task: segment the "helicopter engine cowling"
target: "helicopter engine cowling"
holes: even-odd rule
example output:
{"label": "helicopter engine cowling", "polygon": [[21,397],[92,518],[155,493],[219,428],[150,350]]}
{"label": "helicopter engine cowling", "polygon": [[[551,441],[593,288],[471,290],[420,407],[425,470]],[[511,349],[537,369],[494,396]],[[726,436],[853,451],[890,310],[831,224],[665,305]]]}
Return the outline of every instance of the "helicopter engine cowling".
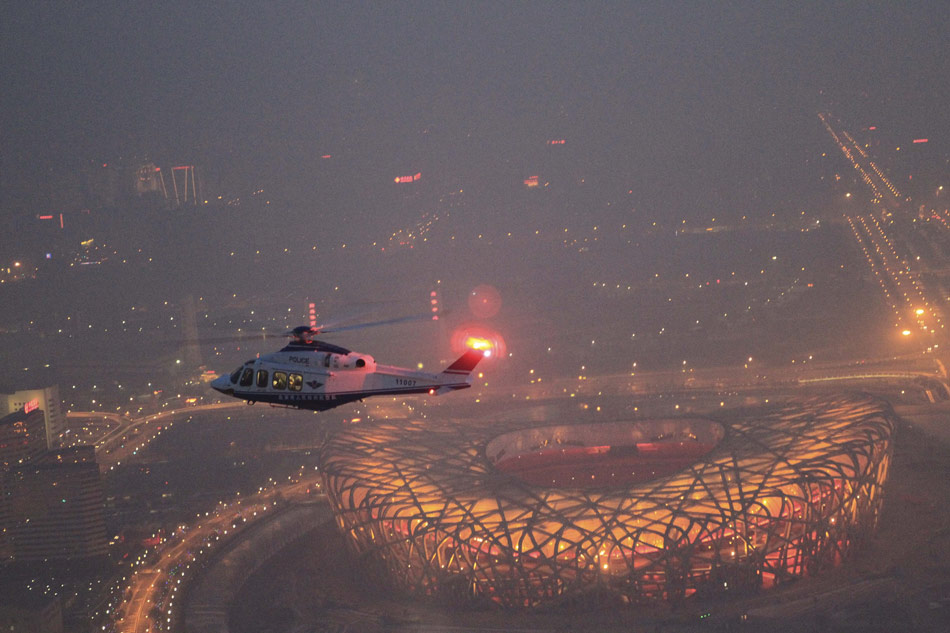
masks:
{"label": "helicopter engine cowling", "polygon": [[340,357],[340,369],[351,369],[372,371],[375,370],[376,363],[372,356],[365,354],[360,354],[352,353]]}

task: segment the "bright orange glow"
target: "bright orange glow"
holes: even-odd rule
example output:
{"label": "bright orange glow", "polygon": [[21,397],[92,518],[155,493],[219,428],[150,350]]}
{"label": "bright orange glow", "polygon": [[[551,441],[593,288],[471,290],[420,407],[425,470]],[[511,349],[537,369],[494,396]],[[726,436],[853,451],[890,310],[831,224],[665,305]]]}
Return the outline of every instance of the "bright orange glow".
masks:
{"label": "bright orange glow", "polygon": [[[896,420],[885,403],[861,396],[837,397],[773,407],[764,414],[727,413],[731,433],[717,423],[689,418],[638,420],[636,429],[622,421],[581,424],[556,420],[545,427],[530,419],[425,427],[424,434],[395,424],[335,433],[324,448],[323,482],[347,549],[377,563],[394,585],[421,598],[447,580],[461,578],[475,599],[518,608],[552,605],[586,595],[590,583],[604,579],[612,583],[600,604],[611,605],[618,599],[672,601],[700,591],[735,591],[736,585],[752,591],[823,571],[845,559],[857,534],[864,534],[880,511]],[[520,478],[522,486],[494,486],[484,475],[494,469]],[[662,474],[652,468],[670,456],[695,465]],[[731,503],[742,490],[753,490],[750,504]],[[669,533],[674,532],[678,547],[670,548]],[[556,585],[563,578],[584,580]],[[750,573],[736,575],[736,565]],[[523,477],[530,470],[537,480]]]}
{"label": "bright orange glow", "polygon": [[911,332],[910,330],[904,330],[900,333],[904,336],[910,336]]}
{"label": "bright orange glow", "polygon": [[471,337],[466,338],[466,346],[472,349],[484,351],[485,357],[490,357],[493,347],[493,343],[489,340],[481,338]]}
{"label": "bright orange glow", "polygon": [[456,329],[451,336],[451,346],[453,353],[460,354],[469,349],[475,349],[483,352],[486,359],[491,358],[505,358],[507,353],[505,341],[496,331],[478,324],[468,324]]}
{"label": "bright orange glow", "polygon": [[921,308],[919,308],[915,310],[915,314],[919,316],[924,314],[925,310]]}

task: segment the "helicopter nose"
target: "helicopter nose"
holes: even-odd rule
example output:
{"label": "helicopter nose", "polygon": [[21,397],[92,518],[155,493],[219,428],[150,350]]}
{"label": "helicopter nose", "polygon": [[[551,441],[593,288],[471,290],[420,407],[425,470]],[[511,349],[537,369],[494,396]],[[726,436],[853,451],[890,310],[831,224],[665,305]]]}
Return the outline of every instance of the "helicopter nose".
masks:
{"label": "helicopter nose", "polygon": [[222,375],[215,379],[210,383],[211,387],[217,391],[229,395],[233,395],[233,389],[230,384],[228,375]]}

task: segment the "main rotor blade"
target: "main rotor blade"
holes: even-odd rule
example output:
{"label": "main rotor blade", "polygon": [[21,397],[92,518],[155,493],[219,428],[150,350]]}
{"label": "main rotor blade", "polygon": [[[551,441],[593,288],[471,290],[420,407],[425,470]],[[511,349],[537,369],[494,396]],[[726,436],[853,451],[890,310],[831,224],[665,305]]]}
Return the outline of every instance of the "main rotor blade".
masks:
{"label": "main rotor blade", "polygon": [[421,314],[406,316],[397,318],[338,327],[321,328],[317,328],[320,334],[340,332],[395,324],[407,322],[431,319],[433,315],[425,313]]}
{"label": "main rotor blade", "polygon": [[282,333],[275,333],[260,331],[254,332],[249,330],[248,332],[224,337],[204,337],[200,336],[195,339],[185,339],[182,341],[174,341],[185,345],[214,345],[232,343],[249,343],[258,340],[265,340],[277,338],[286,338],[286,334]]}

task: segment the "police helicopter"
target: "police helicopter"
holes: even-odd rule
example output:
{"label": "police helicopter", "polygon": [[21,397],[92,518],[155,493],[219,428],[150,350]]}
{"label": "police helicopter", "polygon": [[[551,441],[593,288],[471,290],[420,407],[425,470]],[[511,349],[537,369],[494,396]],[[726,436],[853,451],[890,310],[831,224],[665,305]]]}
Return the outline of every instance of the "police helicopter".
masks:
{"label": "police helicopter", "polygon": [[228,375],[222,375],[210,383],[212,387],[223,394],[246,400],[250,405],[259,402],[308,410],[323,411],[372,396],[415,394],[440,395],[471,386],[471,372],[480,361],[492,352],[486,342],[476,342],[442,372],[437,374],[377,363],[372,356],[314,339],[319,334],[395,323],[409,319],[403,318],[336,328],[301,326],[283,334],[290,337],[289,342],[279,351],[249,360]]}

